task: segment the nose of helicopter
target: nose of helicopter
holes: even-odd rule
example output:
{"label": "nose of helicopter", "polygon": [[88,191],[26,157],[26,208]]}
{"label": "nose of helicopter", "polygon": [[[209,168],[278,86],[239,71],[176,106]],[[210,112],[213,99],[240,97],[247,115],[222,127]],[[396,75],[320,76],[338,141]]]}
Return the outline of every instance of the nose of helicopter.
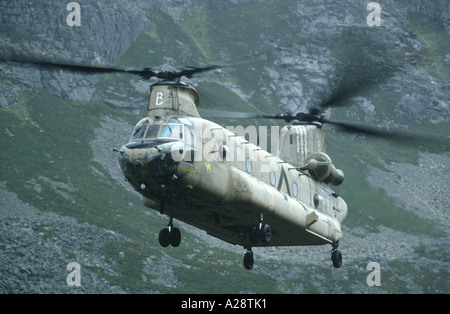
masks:
{"label": "nose of helicopter", "polygon": [[142,181],[150,177],[162,177],[172,175],[177,171],[178,161],[174,160],[171,154],[170,145],[167,147],[156,146],[138,145],[142,143],[128,143],[119,150],[119,163],[123,173],[128,180],[133,180]]}

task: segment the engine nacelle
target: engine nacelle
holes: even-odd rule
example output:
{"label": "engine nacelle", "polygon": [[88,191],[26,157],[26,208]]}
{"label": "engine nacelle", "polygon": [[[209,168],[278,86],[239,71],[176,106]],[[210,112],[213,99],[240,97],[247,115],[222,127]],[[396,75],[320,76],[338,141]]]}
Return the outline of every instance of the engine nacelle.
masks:
{"label": "engine nacelle", "polygon": [[326,154],[322,152],[317,152],[310,155],[306,160],[304,166],[300,167],[301,170],[308,170],[309,174],[314,178],[320,181],[320,182],[329,183],[336,186],[341,184],[344,180],[344,173],[333,165],[330,157]]}

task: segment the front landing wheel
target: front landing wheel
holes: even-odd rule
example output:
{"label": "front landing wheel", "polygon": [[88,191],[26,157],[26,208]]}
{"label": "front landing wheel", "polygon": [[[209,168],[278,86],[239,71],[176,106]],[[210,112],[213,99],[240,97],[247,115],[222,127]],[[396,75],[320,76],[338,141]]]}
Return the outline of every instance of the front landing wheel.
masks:
{"label": "front landing wheel", "polygon": [[164,228],[160,230],[159,235],[159,242],[162,247],[168,247],[170,243],[170,232],[168,228]]}
{"label": "front landing wheel", "polygon": [[159,235],[159,242],[162,247],[167,247],[170,245],[174,247],[178,247],[180,245],[181,239],[181,233],[179,229],[174,227],[169,227],[171,228],[164,228],[160,230]]}
{"label": "front landing wheel", "polygon": [[342,264],[342,256],[341,252],[337,249],[333,249],[331,253],[331,259],[334,267],[336,268],[340,268]]}
{"label": "front landing wheel", "polygon": [[175,227],[170,229],[170,242],[171,246],[176,247],[177,247],[180,245],[181,239],[181,233],[179,229]]}

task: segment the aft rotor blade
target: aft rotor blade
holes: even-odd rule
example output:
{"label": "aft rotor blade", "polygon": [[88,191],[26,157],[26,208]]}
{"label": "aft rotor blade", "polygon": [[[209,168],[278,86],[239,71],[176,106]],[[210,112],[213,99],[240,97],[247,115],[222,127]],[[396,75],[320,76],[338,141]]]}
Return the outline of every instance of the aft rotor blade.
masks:
{"label": "aft rotor blade", "polygon": [[330,107],[341,107],[346,106],[350,104],[348,100],[359,95],[364,95],[367,91],[369,89],[374,86],[366,84],[351,88],[339,88],[337,92],[336,92],[329,98],[323,102],[318,105],[321,111],[325,110]]}
{"label": "aft rotor blade", "polygon": [[434,134],[429,134],[420,132],[414,132],[407,130],[384,130],[373,127],[358,125],[345,122],[336,121],[322,118],[321,122],[335,125],[341,131],[354,134],[359,133],[371,136],[385,139],[396,142],[396,143],[409,146],[422,146],[433,150],[434,151],[448,151],[450,148],[450,137],[438,136]]}
{"label": "aft rotor blade", "polygon": [[327,123],[335,125],[342,131],[350,133],[356,133],[354,132],[361,133],[382,137],[390,137],[394,134],[389,131],[387,131],[371,127],[353,124],[350,123],[337,121],[323,118],[322,119],[321,117],[320,122],[325,123]]}
{"label": "aft rotor blade", "polygon": [[394,68],[390,69],[387,69],[382,73],[365,74],[363,77],[353,77],[351,74],[345,73],[341,81],[333,93],[326,99],[317,105],[319,110],[322,111],[330,107],[340,107],[350,105],[349,100],[354,97],[361,95],[366,95],[370,93],[370,90],[375,89],[379,86],[387,81],[401,70],[401,68]]}

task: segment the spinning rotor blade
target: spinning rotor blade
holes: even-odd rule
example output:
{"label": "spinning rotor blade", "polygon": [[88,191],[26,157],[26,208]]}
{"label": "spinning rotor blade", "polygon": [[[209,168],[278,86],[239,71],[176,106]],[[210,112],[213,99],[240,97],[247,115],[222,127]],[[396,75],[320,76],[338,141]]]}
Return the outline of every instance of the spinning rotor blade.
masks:
{"label": "spinning rotor blade", "polygon": [[63,63],[53,62],[36,61],[30,60],[9,59],[5,59],[1,61],[4,61],[18,63],[24,63],[44,66],[55,67],[72,71],[82,72],[95,74],[98,73],[127,73],[136,74],[141,76],[145,78],[156,76],[156,72],[151,71],[149,68],[137,69],[131,69],[116,67],[106,67],[86,65],[80,65]]}
{"label": "spinning rotor blade", "polygon": [[296,119],[296,117],[290,113],[271,115],[267,115],[255,113],[241,112],[231,111],[227,111],[211,109],[207,109],[199,108],[198,110],[201,115],[206,117],[213,118],[234,118],[238,119],[253,118],[260,118],[279,119],[286,120],[284,121],[289,122]]}
{"label": "spinning rotor blade", "polygon": [[178,72],[169,72],[167,73],[172,73],[177,76],[173,78],[178,78],[182,76],[184,76],[188,78],[191,78],[193,74],[198,73],[209,71],[225,67],[228,67],[224,65],[211,65],[213,66],[199,67],[194,67],[188,66],[187,69],[182,70]]}
{"label": "spinning rotor blade", "polygon": [[309,113],[303,113],[301,112],[294,115],[290,113],[273,115],[260,115],[261,118],[277,119],[281,119],[287,122],[296,121],[301,124],[310,124],[321,125],[326,123],[334,125],[340,131],[353,134],[358,133],[373,137],[380,138],[395,142],[402,145],[413,146],[423,146],[435,151],[443,150],[445,151],[449,149],[450,143],[450,138],[425,133],[413,132],[405,130],[385,130],[370,126],[363,125],[333,120],[325,118],[324,116],[319,114],[319,110],[315,108],[311,108]]}
{"label": "spinning rotor blade", "polygon": [[316,105],[319,109],[317,110],[323,111],[331,107],[340,107],[347,106],[350,99],[357,96],[370,94],[370,90],[376,89],[382,84],[386,82],[395,75],[396,75],[404,70],[400,67],[393,67],[389,68],[385,68],[373,73],[366,73],[355,75],[352,73],[345,70],[341,77],[340,81],[330,96],[326,98],[321,102]]}
{"label": "spinning rotor blade", "polygon": [[283,120],[288,123],[294,120],[296,120],[296,116],[292,115],[292,114],[288,112],[283,114],[269,115],[264,115],[260,116],[263,118],[274,119],[279,119]]}
{"label": "spinning rotor blade", "polygon": [[244,118],[260,118],[263,116],[262,115],[255,113],[240,112],[226,111],[212,109],[208,109],[198,108],[199,113],[203,116],[211,118],[235,118],[239,119]]}
{"label": "spinning rotor blade", "polygon": [[450,144],[450,139],[448,136],[447,138],[433,134],[418,132],[413,132],[405,130],[384,130],[373,127],[353,124],[345,122],[336,121],[323,118],[320,120],[324,123],[334,124],[340,131],[353,134],[358,133],[391,141],[401,145],[421,147],[425,147],[430,150],[435,151],[448,151]]}
{"label": "spinning rotor blade", "polygon": [[318,105],[319,109],[316,109],[321,111],[325,110],[330,107],[341,107],[349,105],[345,100],[349,100],[351,98],[364,93],[370,86],[366,85],[361,85],[354,88],[348,88],[340,87],[336,92],[323,102]]}
{"label": "spinning rotor blade", "polygon": [[12,59],[2,59],[2,61],[31,64],[44,66],[55,67],[68,70],[70,71],[81,72],[96,74],[103,73],[125,73],[137,75],[144,79],[149,79],[153,77],[165,80],[173,80],[181,78],[183,76],[190,78],[197,73],[209,71],[228,66],[215,65],[203,67],[188,67],[180,71],[154,71],[149,68],[138,68],[108,67],[85,65],[81,65],[64,63],[40,61]]}
{"label": "spinning rotor blade", "polygon": [[391,138],[395,136],[398,137],[405,136],[408,134],[404,133],[396,132],[383,130],[367,126],[358,125],[345,122],[343,122],[322,118],[321,118],[319,122],[332,124],[338,127],[338,129],[344,132],[351,133],[362,133],[368,135],[382,137],[387,138]]}

